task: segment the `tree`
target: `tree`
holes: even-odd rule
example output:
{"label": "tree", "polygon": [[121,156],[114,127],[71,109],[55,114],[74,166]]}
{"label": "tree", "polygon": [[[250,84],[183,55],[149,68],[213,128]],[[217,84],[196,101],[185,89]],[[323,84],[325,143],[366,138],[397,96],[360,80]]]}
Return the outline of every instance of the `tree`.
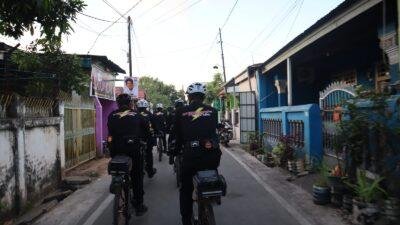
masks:
{"label": "tree", "polygon": [[[79,94],[83,94],[88,93],[90,77],[81,67],[81,60],[77,55],[64,54],[61,50],[56,51],[46,52],[39,54],[35,52],[35,50],[29,49],[26,51],[16,50],[11,57],[12,62],[15,63],[20,72],[24,72],[28,71],[28,82],[19,81],[17,87],[13,87],[13,91],[18,92],[23,95],[34,96],[51,96],[60,90],[69,93],[75,91]],[[44,79],[42,75],[55,76]]]}
{"label": "tree", "polygon": [[211,104],[214,100],[218,99],[218,95],[224,83],[222,80],[222,78],[221,73],[215,73],[213,79],[211,82],[207,83],[207,87],[206,100],[205,98],[206,103]]}
{"label": "tree", "polygon": [[82,11],[86,5],[84,4],[83,0],[17,0],[2,0],[0,3],[0,34],[18,39],[23,36],[24,32],[29,31],[33,34],[37,24],[39,25],[40,39],[36,42],[43,47],[45,51],[55,51],[59,49],[61,45],[61,39],[63,34],[69,34],[72,29],[71,22],[75,22],[76,18],[76,14]]}
{"label": "tree", "polygon": [[165,84],[157,78],[150,77],[148,76],[144,76],[139,79],[139,87],[145,90],[148,100],[154,104],[161,103],[166,107],[171,106],[173,105],[175,100],[181,97],[182,93],[176,91],[173,85],[167,85]]}

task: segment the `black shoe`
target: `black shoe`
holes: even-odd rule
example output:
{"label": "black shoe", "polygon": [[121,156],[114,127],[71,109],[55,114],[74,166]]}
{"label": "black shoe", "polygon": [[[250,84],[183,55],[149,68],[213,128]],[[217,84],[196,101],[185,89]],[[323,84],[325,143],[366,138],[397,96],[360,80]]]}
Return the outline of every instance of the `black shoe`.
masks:
{"label": "black shoe", "polygon": [[147,173],[149,178],[155,177],[153,176],[155,175],[157,171],[154,167],[153,170],[148,172],[149,173]]}
{"label": "black shoe", "polygon": [[147,206],[143,204],[141,204],[137,206],[136,205],[135,210],[136,216],[141,216],[145,214],[148,210]]}

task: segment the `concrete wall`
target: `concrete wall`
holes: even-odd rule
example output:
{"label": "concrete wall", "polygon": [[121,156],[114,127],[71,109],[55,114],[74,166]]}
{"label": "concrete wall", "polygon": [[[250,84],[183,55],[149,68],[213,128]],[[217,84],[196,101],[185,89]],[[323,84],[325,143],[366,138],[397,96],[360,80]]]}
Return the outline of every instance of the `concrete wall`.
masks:
{"label": "concrete wall", "polygon": [[[0,201],[1,205],[0,218],[10,211],[18,212],[25,207],[28,202],[32,203],[39,199],[60,184],[63,167],[62,160],[64,160],[64,143],[63,128],[62,109],[56,110],[55,115],[49,115],[49,117],[41,118],[30,117],[25,114],[26,108],[22,100],[15,98],[11,110],[16,113],[0,120]],[[53,105],[48,106],[53,108]]]}
{"label": "concrete wall", "polygon": [[14,136],[12,131],[7,130],[0,130],[0,146],[1,150],[0,161],[0,203],[2,207],[9,208],[11,207],[11,203],[14,202],[15,181],[14,160],[13,162],[14,157],[13,148],[15,140]]}

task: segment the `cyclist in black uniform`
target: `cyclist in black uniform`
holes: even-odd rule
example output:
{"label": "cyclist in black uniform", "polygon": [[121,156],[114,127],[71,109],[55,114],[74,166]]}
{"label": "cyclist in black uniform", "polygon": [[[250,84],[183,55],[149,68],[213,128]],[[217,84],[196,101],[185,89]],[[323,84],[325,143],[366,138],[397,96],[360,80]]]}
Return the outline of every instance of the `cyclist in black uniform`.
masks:
{"label": "cyclist in black uniform", "polygon": [[[145,163],[146,161],[145,169],[147,173],[149,178],[151,178],[156,174],[156,170],[153,166],[153,153],[152,151],[155,144],[154,137],[151,135],[146,139],[147,145],[145,157]],[[157,128],[154,121],[153,114],[146,109],[150,106],[146,100],[142,99],[137,102],[137,109],[141,116],[143,116],[146,120],[150,128],[150,131],[154,133],[155,132],[157,132]]]}
{"label": "cyclist in black uniform", "polygon": [[166,125],[166,114],[163,110],[163,105],[162,103],[158,103],[156,106],[156,110],[154,114],[153,113],[154,119],[154,121],[158,132],[161,132],[162,136],[162,140],[164,148],[164,150],[165,152],[167,148],[166,133],[167,130]]}
{"label": "cyclist in black uniform", "polygon": [[[175,109],[171,112],[168,118],[170,126],[169,125],[170,134],[168,138],[168,143],[169,145],[173,143],[174,140],[176,140],[176,136],[173,132],[174,123],[175,121],[176,111],[184,106],[184,100],[180,99],[175,100],[175,104],[174,105]],[[174,147],[174,151],[170,150],[168,150],[169,156],[169,163],[172,165],[174,161],[174,157],[178,154],[177,150],[176,152]]]}
{"label": "cyclist in black uniform", "polygon": [[217,132],[216,130],[218,122],[216,109],[203,103],[205,96],[206,89],[204,85],[200,83],[194,83],[189,86],[187,90],[189,101],[189,105],[177,110],[176,115],[176,119],[174,125],[174,133],[176,134],[177,142],[176,149],[183,147],[182,184],[180,190],[180,208],[183,225],[192,225],[191,219],[192,215],[193,199],[192,201],[193,183],[192,178],[197,171],[209,169],[217,169],[220,163],[221,151],[219,147]]}
{"label": "cyclist in black uniform", "polygon": [[122,94],[117,97],[118,108],[119,109],[111,113],[108,118],[108,129],[111,140],[110,152],[111,158],[119,154],[124,154],[129,156],[132,158],[133,166],[131,176],[131,181],[133,182],[134,204],[137,215],[142,215],[147,211],[147,207],[143,203],[143,155],[140,150],[140,146],[134,146],[126,144],[126,139],[138,138],[139,139],[146,140],[150,135],[149,127],[148,127],[147,122],[142,116],[132,109],[132,104],[131,97],[126,94]]}

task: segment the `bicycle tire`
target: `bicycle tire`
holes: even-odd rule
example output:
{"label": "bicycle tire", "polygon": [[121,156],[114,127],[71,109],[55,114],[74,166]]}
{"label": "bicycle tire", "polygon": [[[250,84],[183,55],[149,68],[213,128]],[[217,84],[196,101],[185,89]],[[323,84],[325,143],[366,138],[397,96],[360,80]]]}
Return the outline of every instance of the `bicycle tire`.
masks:
{"label": "bicycle tire", "polygon": [[176,157],[175,161],[176,160],[175,168],[176,170],[175,174],[176,172],[176,177],[177,187],[179,188],[181,185],[181,174],[180,161],[179,157]]}
{"label": "bicycle tire", "polygon": [[163,155],[162,148],[162,143],[160,142],[162,142],[160,138],[158,138],[157,147],[158,152],[159,156],[159,162],[163,161],[162,160],[162,153]]}
{"label": "bicycle tire", "polygon": [[114,199],[113,212],[113,224],[116,225],[128,225],[129,223],[129,219],[127,218],[128,214],[128,210],[126,205],[125,197],[126,199],[125,190],[121,189],[121,192],[116,194],[115,195]]}
{"label": "bicycle tire", "polygon": [[212,205],[209,203],[205,203],[207,204],[201,204],[201,207],[198,208],[202,211],[200,213],[199,211],[200,224],[203,225],[216,225],[215,218]]}

